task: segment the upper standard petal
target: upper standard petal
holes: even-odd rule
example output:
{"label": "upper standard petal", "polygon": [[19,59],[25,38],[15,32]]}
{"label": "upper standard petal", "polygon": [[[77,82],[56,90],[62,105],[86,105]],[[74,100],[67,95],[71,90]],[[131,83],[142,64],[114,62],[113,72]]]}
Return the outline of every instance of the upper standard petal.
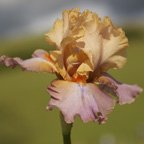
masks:
{"label": "upper standard petal", "polygon": [[102,37],[102,52],[101,61],[100,63],[103,70],[108,70],[110,68],[122,68],[123,66],[126,62],[126,56],[125,51],[126,53],[126,48],[128,45],[128,41],[127,37],[126,37],[124,32],[121,28],[117,28],[112,24],[111,20],[107,17],[106,16],[101,24],[100,33]]}
{"label": "upper standard petal", "polygon": [[61,19],[57,19],[54,24],[53,28],[46,34],[46,39],[50,45],[51,44],[56,45],[58,49],[61,49],[61,45],[60,45],[63,38],[64,33],[63,32],[63,21]]}

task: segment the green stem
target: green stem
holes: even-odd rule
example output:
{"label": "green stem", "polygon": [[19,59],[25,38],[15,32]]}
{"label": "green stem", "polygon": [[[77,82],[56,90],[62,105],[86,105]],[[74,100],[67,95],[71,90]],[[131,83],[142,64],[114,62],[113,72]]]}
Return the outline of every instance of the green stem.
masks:
{"label": "green stem", "polygon": [[72,123],[70,124],[66,123],[62,114],[60,113],[61,124],[62,130],[63,140],[63,144],[71,144],[71,131],[73,124]]}

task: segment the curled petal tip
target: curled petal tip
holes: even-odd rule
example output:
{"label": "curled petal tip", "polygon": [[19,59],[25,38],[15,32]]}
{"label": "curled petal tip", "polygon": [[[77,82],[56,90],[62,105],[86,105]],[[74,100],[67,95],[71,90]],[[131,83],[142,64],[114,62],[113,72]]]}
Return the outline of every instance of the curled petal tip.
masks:
{"label": "curled petal tip", "polygon": [[113,77],[108,74],[104,73],[102,77],[104,78],[111,83],[111,84],[116,86],[118,88],[114,89],[107,84],[106,84],[102,87],[100,88],[103,90],[116,96],[117,96],[118,100],[117,102],[121,105],[126,104],[130,104],[135,101],[135,99],[143,90],[142,88],[137,85],[132,85],[126,84],[119,82],[113,78]]}
{"label": "curled petal tip", "polygon": [[6,66],[7,67],[9,67],[14,68],[22,62],[22,59],[15,57],[17,58],[12,58],[4,55],[0,57],[0,64],[2,64]]}
{"label": "curled petal tip", "polygon": [[135,85],[121,84],[123,85],[119,86],[118,93],[118,98],[119,96],[118,103],[121,105],[126,104],[130,104],[134,102],[136,98],[137,96],[138,98],[138,96],[142,91],[142,90],[139,86]]}

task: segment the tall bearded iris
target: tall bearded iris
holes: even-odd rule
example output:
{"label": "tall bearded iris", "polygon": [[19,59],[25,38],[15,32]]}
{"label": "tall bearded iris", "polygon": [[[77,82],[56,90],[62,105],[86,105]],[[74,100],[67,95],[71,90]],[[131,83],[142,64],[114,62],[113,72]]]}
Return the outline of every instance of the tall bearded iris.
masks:
{"label": "tall bearded iris", "polygon": [[47,109],[52,109],[56,107],[60,110],[64,117],[65,123],[73,123],[76,116],[80,116],[83,122],[94,121],[100,123],[104,123],[107,119],[107,115],[113,110],[116,103],[123,104],[132,103],[136,97],[142,90],[138,85],[132,85],[124,84],[116,80],[106,72],[110,69],[121,69],[126,62],[125,52],[128,45],[128,40],[123,30],[114,26],[109,18],[105,17],[102,21],[96,14],[92,12],[87,10],[81,13],[78,9],[73,9],[71,10],[66,10],[63,12],[62,19],[56,20],[53,27],[46,35],[47,40],[49,44],[53,44],[58,50],[50,51],[49,53],[43,50],[36,50],[33,54],[31,59],[23,60],[19,58],[10,58],[6,56],[2,56],[0,61],[7,66],[13,66],[20,65],[24,69],[29,71],[42,72],[49,72],[57,74],[57,79],[52,82],[48,87],[48,91],[51,96],[51,99],[48,105]]}

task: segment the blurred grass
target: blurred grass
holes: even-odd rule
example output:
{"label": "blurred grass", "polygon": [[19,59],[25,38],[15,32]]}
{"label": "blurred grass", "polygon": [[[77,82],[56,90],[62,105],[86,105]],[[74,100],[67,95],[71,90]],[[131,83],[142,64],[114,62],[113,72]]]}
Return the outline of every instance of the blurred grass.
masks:
{"label": "blurred grass", "polygon": [[0,40],[0,55],[6,54],[12,56],[18,56],[24,58],[29,58],[31,54],[32,54],[35,49],[42,49],[51,50],[52,48],[52,46],[49,46],[47,43],[44,35],[40,35],[42,36],[32,36],[27,38],[15,40],[6,40],[6,39],[4,40]]}
{"label": "blurred grass", "polygon": [[[49,97],[46,91],[47,84],[56,77],[52,75],[44,73],[37,73],[23,72],[18,68],[11,70],[7,68],[0,67],[0,144],[62,144],[62,140],[59,119],[59,115],[57,109],[52,112],[47,112],[45,108],[48,102]],[[144,105],[143,103],[144,99],[143,94],[136,100],[136,102],[130,105],[120,106],[116,106],[116,108],[112,114],[110,114],[109,118],[106,124],[102,125],[91,123],[83,124],[78,117],[76,121],[72,132],[72,136],[73,144],[144,144]],[[128,62],[124,69],[117,71],[110,71],[112,75],[124,82],[131,83],[137,83],[144,88],[144,67],[143,63],[144,57],[144,29],[139,28],[137,29],[126,29],[126,33],[129,39],[130,46],[128,50]],[[27,58],[31,56],[32,52],[36,49],[40,48],[49,50],[52,49],[45,41],[43,36],[38,37],[34,37],[28,38],[24,40],[14,41],[0,41],[0,55],[19,56],[23,58]]]}

